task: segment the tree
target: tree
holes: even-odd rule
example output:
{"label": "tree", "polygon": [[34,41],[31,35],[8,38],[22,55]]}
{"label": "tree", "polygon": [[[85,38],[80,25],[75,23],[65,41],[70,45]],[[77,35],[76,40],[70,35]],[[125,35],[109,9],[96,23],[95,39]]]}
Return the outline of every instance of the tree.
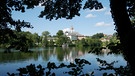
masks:
{"label": "tree", "polygon": [[42,31],[42,35],[43,39],[42,37],[42,42],[43,46],[48,46],[48,37],[50,33],[48,31],[44,31],[43,33]]}
{"label": "tree", "polygon": [[100,38],[104,37],[104,34],[102,33],[98,33],[94,35],[93,34],[92,38],[100,39]]}
{"label": "tree", "polygon": [[[121,43],[124,48],[123,50],[129,63],[131,66],[133,71],[134,71],[133,73],[135,73],[135,60],[134,61],[135,56],[134,55],[134,51],[131,50],[135,50],[134,48],[135,38],[134,34],[135,34],[134,28],[132,24],[131,23],[130,17],[131,18],[135,15],[134,10],[135,12],[135,0],[110,0],[110,5],[111,9],[112,17],[115,23],[116,27],[116,31],[118,32],[118,37],[119,35],[120,41]],[[64,0],[58,0],[54,1],[48,1],[43,4],[44,7],[45,5],[45,7],[44,11],[41,12],[40,17],[44,17],[45,15],[46,19],[50,19],[50,20],[54,18],[59,19],[57,18],[62,18],[71,19],[77,15],[78,17],[80,14],[79,12],[82,6],[81,2],[83,1],[81,0],[68,0],[70,1]],[[85,8],[94,9],[92,8],[98,9],[103,8],[102,4],[96,0],[87,0],[84,7],[82,8],[87,9]]]}
{"label": "tree", "polygon": [[64,34],[62,30],[59,30],[56,35],[58,38],[59,38],[63,36],[64,36]]}
{"label": "tree", "polygon": [[59,30],[56,35],[57,37],[56,44],[57,46],[61,46],[69,41],[69,40],[64,34],[62,30]]}
{"label": "tree", "polygon": [[87,43],[85,39],[84,38],[80,40],[78,40],[77,39],[76,44],[78,47],[82,47],[87,45]]}
{"label": "tree", "polygon": [[54,42],[52,38],[49,42],[49,46],[52,47],[50,46],[54,46]]}
{"label": "tree", "polygon": [[34,42],[33,43],[37,45],[39,45],[40,40],[40,36],[36,33],[34,33],[33,36],[33,40]]}
{"label": "tree", "polygon": [[[94,8],[96,9],[100,9],[103,8],[102,4],[96,0],[87,0],[84,5],[84,7],[81,5],[83,4],[82,1],[84,0],[2,0],[0,3],[0,10],[3,10],[1,11],[0,12],[0,31],[2,39],[7,35],[5,34],[11,34],[9,35],[13,36],[11,32],[9,32],[13,30],[8,26],[14,26],[17,31],[20,31],[21,27],[31,27],[29,23],[22,21],[16,21],[12,18],[11,14],[13,10],[18,11],[25,12],[25,8],[27,8],[29,9],[39,5],[39,4],[43,4],[40,6],[44,6],[44,9],[39,16],[39,17],[43,18],[44,17],[47,19],[51,20],[55,18],[56,19],[62,18],[71,19],[76,16],[80,16],[79,10],[80,12],[80,10],[82,6],[84,10],[85,9],[89,8],[90,10]],[[114,21],[116,26],[116,30],[118,33],[119,38],[121,43],[123,47],[123,50],[127,60],[131,66],[132,69],[135,76],[135,60],[134,51],[135,49],[133,44],[135,43],[135,29],[133,25],[132,26],[131,21],[130,19],[135,16],[135,12],[134,14],[135,8],[135,0],[110,0],[110,5],[111,9],[112,17]],[[5,31],[7,32],[2,32]]]}
{"label": "tree", "polygon": [[[32,28],[32,25],[28,22],[23,21],[25,20],[20,21],[18,18],[18,20],[14,20],[12,17],[12,11],[16,10],[14,11],[19,11],[24,12],[24,5],[23,7],[21,1],[7,0],[1,0],[0,3],[0,11],[1,9],[0,14],[0,43],[5,44],[11,42],[13,41],[11,40],[15,40],[17,37],[15,33],[13,31],[15,30],[19,32],[22,30],[20,29],[24,27],[31,28]],[[17,46],[18,46],[18,44],[14,44],[13,45]],[[12,43],[8,44],[11,45],[13,44]]]}
{"label": "tree", "polygon": [[49,36],[50,33],[48,31],[44,31],[43,33],[42,31],[42,36],[46,37]]}
{"label": "tree", "polygon": [[134,76],[135,74],[135,67],[134,63],[135,65],[135,59],[134,61],[135,56],[134,55],[134,51],[135,49],[133,44],[135,43],[135,31],[134,27],[131,23],[130,17],[131,19],[134,15],[135,17],[135,12],[134,14],[135,8],[135,1],[133,0],[110,0],[110,5],[111,9],[112,17],[114,21],[116,26],[116,30],[118,33],[119,38],[122,45],[124,49],[123,50],[123,51],[125,55],[127,60],[131,66]]}

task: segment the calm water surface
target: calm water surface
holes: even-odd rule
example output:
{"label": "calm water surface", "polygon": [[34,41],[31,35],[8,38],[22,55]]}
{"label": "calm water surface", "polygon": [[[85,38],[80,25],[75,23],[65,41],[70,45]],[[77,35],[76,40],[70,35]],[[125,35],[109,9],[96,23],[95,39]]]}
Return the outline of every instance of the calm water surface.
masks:
{"label": "calm water surface", "polygon": [[[99,69],[99,65],[100,65],[96,58],[101,58],[99,59],[106,60],[108,62],[118,61],[118,63],[115,63],[114,67],[118,67],[122,65],[122,66],[126,66],[127,63],[126,62],[122,55],[123,54],[107,54],[108,50],[101,50],[100,52],[88,53],[90,51],[89,48],[60,48],[56,47],[50,48],[43,48],[39,47],[37,48],[33,48],[29,49],[35,52],[31,53],[24,53],[13,51],[15,52],[9,53],[3,53],[3,49],[0,49],[0,76],[7,76],[7,72],[12,73],[18,73],[18,71],[15,71],[19,68],[26,67],[26,66],[31,64],[35,64],[36,66],[40,64],[44,67],[46,67],[48,62],[55,62],[57,66],[58,65],[61,63],[69,64],[70,62],[74,62],[74,59],[77,58],[84,59],[88,60],[91,64],[92,65],[85,65],[83,71],[85,73],[91,72],[94,71],[94,75],[96,76],[100,76],[103,74],[101,73],[108,72],[109,73],[114,72],[110,70],[106,71],[100,71],[96,69]],[[53,70],[56,74],[57,75],[61,75],[69,69],[66,68],[61,68],[63,69]],[[69,76],[66,74],[63,75],[65,76],[65,75]]]}

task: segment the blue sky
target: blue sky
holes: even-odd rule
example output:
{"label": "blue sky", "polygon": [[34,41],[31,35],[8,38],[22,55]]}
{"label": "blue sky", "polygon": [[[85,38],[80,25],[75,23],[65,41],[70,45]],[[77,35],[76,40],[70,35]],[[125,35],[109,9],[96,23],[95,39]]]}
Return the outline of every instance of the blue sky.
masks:
{"label": "blue sky", "polygon": [[112,34],[115,32],[115,28],[111,15],[110,10],[109,3],[108,1],[110,0],[101,0],[102,4],[103,4],[104,8],[99,10],[82,10],[80,11],[81,15],[82,16],[77,16],[70,20],[64,19],[63,18],[61,19],[56,20],[54,19],[51,21],[47,20],[44,18],[39,18],[38,16],[40,13],[42,9],[43,11],[43,7],[40,7],[40,6],[33,9],[26,10],[26,12],[25,13],[15,12],[12,13],[13,18],[17,20],[17,19],[24,20],[30,22],[33,26],[34,28],[32,29],[24,28],[21,30],[27,31],[31,31],[29,32],[35,33],[35,32],[39,34],[40,35],[41,35],[43,31],[49,31],[50,33],[50,35],[56,35],[56,33],[60,30],[69,29],[67,28],[73,27],[74,29],[74,31],[78,32],[83,35],[91,36],[97,33]]}

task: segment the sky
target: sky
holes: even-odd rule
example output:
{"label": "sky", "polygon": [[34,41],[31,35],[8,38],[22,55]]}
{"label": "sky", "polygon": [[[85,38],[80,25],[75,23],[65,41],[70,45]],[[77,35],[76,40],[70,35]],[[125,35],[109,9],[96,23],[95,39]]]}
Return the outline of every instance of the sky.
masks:
{"label": "sky", "polygon": [[109,4],[109,0],[101,0],[100,2],[103,4],[104,8],[99,10],[93,10],[95,9],[91,10],[87,9],[85,10],[81,9],[80,14],[82,15],[78,16],[75,16],[73,19],[69,20],[63,18],[56,20],[55,19],[51,20],[51,21],[44,18],[40,18],[38,17],[40,13],[44,8],[40,6],[37,7],[33,9],[27,9],[25,13],[17,12],[12,12],[12,17],[16,20],[21,19],[19,20],[24,20],[31,23],[31,25],[35,28],[31,29],[29,28],[24,28],[21,30],[26,31],[30,31],[32,33],[37,33],[41,36],[43,31],[47,31],[51,34],[49,35],[56,35],[56,33],[60,30],[64,30],[68,29],[72,27],[75,29],[73,30],[83,35],[87,36],[91,36],[97,33],[102,33],[106,34],[111,35],[115,32],[117,32],[113,29],[115,29],[114,23],[111,16]]}

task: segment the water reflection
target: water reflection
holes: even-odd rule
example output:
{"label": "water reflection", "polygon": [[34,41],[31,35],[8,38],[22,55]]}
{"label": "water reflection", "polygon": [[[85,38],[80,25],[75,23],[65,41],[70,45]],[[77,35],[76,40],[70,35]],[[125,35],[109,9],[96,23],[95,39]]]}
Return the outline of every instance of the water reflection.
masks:
{"label": "water reflection", "polygon": [[17,62],[24,61],[32,59],[37,60],[38,58],[38,53],[37,52],[31,53],[23,53],[19,52],[5,53],[1,52],[0,55],[0,63],[8,63]]}
{"label": "water reflection", "polygon": [[44,61],[48,61],[49,60],[51,56],[55,57],[59,60],[57,61],[63,61],[63,60],[72,62],[75,58],[83,55],[88,52],[88,49],[85,49],[83,48],[80,50],[76,48],[66,48],[56,47],[58,48],[54,47],[50,47],[46,48],[33,48],[29,50],[35,51],[33,53],[29,53],[17,52],[8,53],[0,52],[0,63],[5,63],[14,62],[19,61],[17,62],[22,61],[26,61],[32,59],[36,60],[35,61],[39,59],[39,57],[43,59]]}
{"label": "water reflection", "polygon": [[44,50],[40,51],[40,56],[42,56],[42,58],[44,61],[48,61],[50,58],[50,57],[54,56],[52,57],[56,57],[57,60],[58,58],[58,61],[67,61],[71,62],[76,58],[83,55],[88,52],[88,49],[84,49],[80,50],[76,48],[66,48],[56,47],[58,48],[55,47],[53,48],[48,48],[48,50],[46,49],[42,49]]}
{"label": "water reflection", "polygon": [[[33,53],[14,52],[10,53],[6,53],[0,52],[0,67],[4,69],[2,70],[0,70],[0,75],[4,75],[8,72],[13,72],[15,73],[18,68],[26,66],[32,63],[32,64],[36,64],[36,65],[40,64],[44,66],[45,68],[48,62],[55,62],[56,64],[56,65],[61,63],[62,62],[66,63],[73,62],[77,58],[85,59],[91,62],[91,68],[87,66],[85,66],[85,70],[87,70],[84,72],[87,72],[91,70],[91,71],[98,68],[99,65],[96,59],[97,58],[105,59],[106,61],[110,61],[110,62],[114,60],[118,60],[120,62],[117,65],[117,66],[124,65],[125,67],[126,63],[126,62],[123,57],[122,54],[118,53],[114,54],[115,53],[109,53],[110,51],[109,49],[95,50],[97,51],[91,50],[90,49],[90,48],[83,47],[81,48],[74,48],[76,47],[69,48],[53,47],[44,48],[40,47],[36,47],[38,48],[31,48],[30,50],[34,51],[33,52]],[[98,71],[94,73],[97,75],[100,75],[99,71]],[[9,68],[12,66],[12,69]]]}

